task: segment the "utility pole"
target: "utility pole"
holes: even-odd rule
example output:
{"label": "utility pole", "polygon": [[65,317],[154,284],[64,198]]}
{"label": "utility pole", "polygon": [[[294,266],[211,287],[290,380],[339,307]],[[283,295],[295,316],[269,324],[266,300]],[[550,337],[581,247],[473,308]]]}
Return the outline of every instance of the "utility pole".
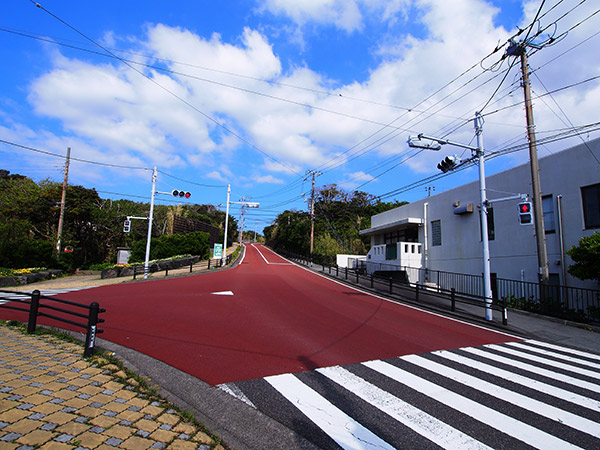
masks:
{"label": "utility pole", "polygon": [[312,170],[308,170],[306,173],[307,176],[312,176],[312,183],[310,205],[311,231],[310,236],[310,254],[314,253],[313,252],[314,246],[314,219],[315,213],[314,215],[315,199],[315,177],[323,174],[318,171]]}
{"label": "utility pole", "polygon": [[538,160],[537,153],[535,129],[532,106],[530,84],[528,60],[525,41],[517,44],[513,43],[509,47],[506,53],[509,56],[519,56],[521,61],[522,79],[524,94],[528,141],[529,145],[530,165],[532,188],[532,199],[537,252],[539,273],[538,272],[539,280],[542,284],[547,285],[549,281],[549,272],[545,234],[542,203]]}
{"label": "utility pole", "polygon": [[245,204],[246,200],[250,198],[250,197],[243,196],[240,200],[241,204],[242,204],[240,214],[240,224],[239,241],[239,245],[242,245],[243,240],[244,220],[245,208]]}
{"label": "utility pole", "polygon": [[225,219],[224,238],[222,258],[222,266],[226,266],[227,256],[227,245],[228,223],[229,213],[230,197],[231,189],[230,184],[228,184],[227,189],[227,197],[226,210]]}
{"label": "utility pole", "polygon": [[65,165],[61,199],[60,208],[57,236],[56,253],[56,257],[59,258],[60,256],[61,243],[64,223],[64,216],[66,197],[66,193],[68,182],[68,174],[70,162],[70,156],[71,148],[68,146],[67,151]]}

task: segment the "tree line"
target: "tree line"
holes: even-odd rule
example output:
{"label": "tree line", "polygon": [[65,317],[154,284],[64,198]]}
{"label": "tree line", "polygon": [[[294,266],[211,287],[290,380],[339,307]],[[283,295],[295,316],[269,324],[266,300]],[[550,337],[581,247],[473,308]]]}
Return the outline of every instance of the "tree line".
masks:
{"label": "tree line", "polygon": [[[361,191],[348,192],[334,184],[330,184],[317,189],[315,193],[314,222],[314,245],[313,254],[334,258],[336,254],[366,254],[370,248],[370,238],[366,236],[360,236],[359,231],[370,228],[371,222],[371,216],[400,206],[408,202],[383,202],[375,196]],[[266,242],[274,248],[305,255],[310,254],[310,241],[311,217],[308,211],[287,210],[279,215],[274,223],[264,229],[264,235]]]}
{"label": "tree line", "polygon": [[[62,184],[47,180],[37,182],[23,175],[13,174],[6,170],[0,170],[0,267],[13,268],[40,267],[69,269],[78,268],[88,268],[96,264],[116,262],[117,249],[121,247],[133,248],[139,242],[146,242],[148,224],[146,220],[133,220],[130,233],[123,233],[123,224],[127,216],[148,217],[150,203],[121,200],[102,199],[95,190],[76,185],[67,187],[61,248],[57,254],[56,248]],[[167,234],[170,217],[176,215],[206,223],[220,229],[222,243],[225,213],[210,205],[185,204],[181,205],[154,205],[152,237],[157,238]],[[228,225],[228,241],[235,241],[238,232],[237,221],[230,215]]]}

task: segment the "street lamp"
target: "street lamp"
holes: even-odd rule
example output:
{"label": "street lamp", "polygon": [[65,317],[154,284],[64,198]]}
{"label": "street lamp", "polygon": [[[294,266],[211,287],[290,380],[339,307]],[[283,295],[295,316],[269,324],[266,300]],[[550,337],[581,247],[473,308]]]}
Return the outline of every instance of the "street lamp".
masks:
{"label": "street lamp", "polygon": [[[421,141],[424,139],[435,142],[439,146],[447,144],[469,149],[472,153],[472,157],[464,162],[465,163],[478,159],[479,171],[480,207],[482,246],[484,297],[486,305],[486,320],[492,321],[492,312],[491,308],[492,300],[489,247],[488,230],[487,209],[488,203],[486,195],[485,173],[484,166],[484,152],[482,140],[482,133],[483,119],[479,111],[475,115],[474,124],[477,140],[477,146],[475,147],[421,134],[415,139],[410,137],[407,144],[411,147],[439,150],[436,145]],[[446,157],[437,167],[445,173],[458,167],[459,163],[457,157]]]}

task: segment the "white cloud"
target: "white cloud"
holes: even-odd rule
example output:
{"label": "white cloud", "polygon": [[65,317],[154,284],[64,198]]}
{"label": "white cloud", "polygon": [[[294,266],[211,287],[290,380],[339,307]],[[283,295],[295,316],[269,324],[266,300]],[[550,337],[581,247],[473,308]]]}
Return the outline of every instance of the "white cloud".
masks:
{"label": "white cloud", "polygon": [[258,183],[265,184],[284,184],[284,181],[271,175],[264,175],[266,176],[261,176],[254,178],[254,181]]}
{"label": "white cloud", "polygon": [[[370,0],[317,0],[301,2],[264,0],[262,10],[289,17],[300,26],[331,24],[347,32],[358,32],[366,21],[377,18],[390,22],[415,14],[409,19],[423,27],[425,34],[418,37],[408,34],[377,43],[376,50],[383,60],[372,66],[366,77],[341,86],[301,62],[292,62],[286,71],[266,36],[256,29],[245,28],[233,45],[217,34],[204,38],[188,30],[163,25],[149,26],[145,38],[136,43],[158,60],[152,62],[191,76],[145,70],[152,83],[122,63],[94,64],[56,55],[51,71],[33,81],[29,98],[37,113],[60,121],[64,129],[86,143],[89,153],[112,161],[119,158],[140,164],[173,167],[188,164],[202,169],[207,176],[222,181],[233,178],[230,169],[239,160],[249,168],[268,172],[260,177],[262,183],[280,183],[280,179],[268,173],[298,174],[339,157],[338,164],[364,152],[359,171],[354,171],[355,180],[367,181],[385,169],[376,166],[384,158],[405,152],[408,134],[444,135],[462,122],[467,124],[450,135],[454,141],[469,143],[473,138],[473,125],[466,121],[489,99],[502,77],[502,72],[483,71],[476,63],[511,35],[508,30],[494,26],[493,17],[499,11],[484,0],[456,0],[449,2],[430,0]],[[561,44],[538,51],[530,60],[533,69],[544,66],[537,74],[550,90],[598,73],[598,61],[580,55],[593,52],[593,40],[576,51],[560,56],[568,47],[591,35],[593,23],[586,23],[569,34],[578,36],[569,46]],[[593,122],[599,95],[597,82],[553,95],[575,124]],[[483,136],[487,148],[494,149],[524,132],[524,117],[520,106],[487,117]],[[485,112],[489,112],[522,101],[517,69],[513,70]],[[441,157],[458,150],[447,146],[440,152],[425,152],[405,162],[414,171],[430,174]],[[547,97],[548,105],[535,101],[536,123],[539,131],[564,127],[552,112],[557,110]],[[562,31],[592,11],[590,7],[559,24]],[[261,150],[254,150],[206,117],[213,119]],[[476,68],[445,89],[435,92],[475,63]],[[485,68],[501,58],[502,50],[486,61]],[[375,123],[390,123],[404,130],[384,129]],[[527,17],[536,14],[531,1],[526,5]],[[540,85],[533,79],[534,91],[540,95]],[[334,86],[336,95],[323,94]],[[332,114],[320,109],[336,111],[343,115]],[[565,75],[565,66],[575,69]],[[269,96],[287,99],[285,103]],[[298,104],[314,105],[318,110]],[[562,12],[557,9],[553,21]],[[107,33],[106,38],[119,39]]]}
{"label": "white cloud", "polygon": [[348,32],[359,30],[362,28],[362,15],[356,0],[305,0],[300,2],[292,0],[265,0],[262,5],[261,8],[275,15],[281,15],[289,17],[295,23],[300,26],[310,23],[327,24],[332,24],[339,28]]}

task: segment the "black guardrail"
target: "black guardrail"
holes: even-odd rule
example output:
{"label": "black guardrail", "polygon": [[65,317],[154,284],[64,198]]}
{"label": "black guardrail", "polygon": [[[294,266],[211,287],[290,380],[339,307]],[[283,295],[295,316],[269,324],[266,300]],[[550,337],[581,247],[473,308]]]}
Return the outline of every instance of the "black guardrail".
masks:
{"label": "black guardrail", "polygon": [[[492,298],[487,300],[482,296],[458,292],[455,288],[446,289],[419,283],[412,283],[399,278],[388,276],[382,276],[362,274],[357,270],[353,270],[346,267],[341,269],[336,266],[321,265],[323,273],[327,272],[337,278],[342,278],[354,284],[374,290],[392,296],[402,296],[406,299],[421,304],[425,302],[432,303],[438,306],[446,304],[452,312],[456,312],[456,303],[463,304],[485,309],[487,308],[500,312],[502,316],[502,325],[508,325],[507,303],[505,299]],[[432,297],[441,300],[432,302]]]}
{"label": "black guardrail", "polygon": [[[67,300],[42,295],[38,289],[30,293],[25,293],[0,290],[0,300],[6,301],[7,303],[0,304],[0,308],[15,310],[28,313],[27,332],[31,334],[35,333],[37,324],[37,317],[42,316],[78,327],[86,330],[86,337],[84,349],[84,358],[93,355],[95,348],[96,335],[104,331],[96,326],[105,320],[97,316],[107,310],[101,308],[97,302],[93,302],[89,305],[85,305]],[[72,309],[68,309],[50,304],[47,302],[54,302],[61,305],[66,305],[72,307]],[[88,319],[86,324],[76,320],[76,318]],[[77,309],[87,311],[78,313]],[[62,312],[63,316],[55,315]],[[50,311],[54,312],[53,314],[44,311]],[[45,301],[43,304],[41,300]]]}
{"label": "black guardrail", "polygon": [[318,263],[303,255],[295,255],[288,252],[278,252],[281,254],[301,264],[313,267],[320,266],[320,271],[331,276],[390,297],[398,297],[405,301],[422,304],[424,303],[443,308],[445,304],[452,312],[456,312],[456,304],[459,303],[479,308],[487,308],[501,312],[503,325],[508,325],[507,303],[506,299],[499,299],[495,298],[486,300],[483,296],[459,292],[455,288],[445,289],[438,286],[430,286],[426,284],[408,282],[405,277],[380,276],[372,274],[366,274],[360,270],[349,269],[348,267],[341,268],[336,265],[331,265],[322,260]]}

